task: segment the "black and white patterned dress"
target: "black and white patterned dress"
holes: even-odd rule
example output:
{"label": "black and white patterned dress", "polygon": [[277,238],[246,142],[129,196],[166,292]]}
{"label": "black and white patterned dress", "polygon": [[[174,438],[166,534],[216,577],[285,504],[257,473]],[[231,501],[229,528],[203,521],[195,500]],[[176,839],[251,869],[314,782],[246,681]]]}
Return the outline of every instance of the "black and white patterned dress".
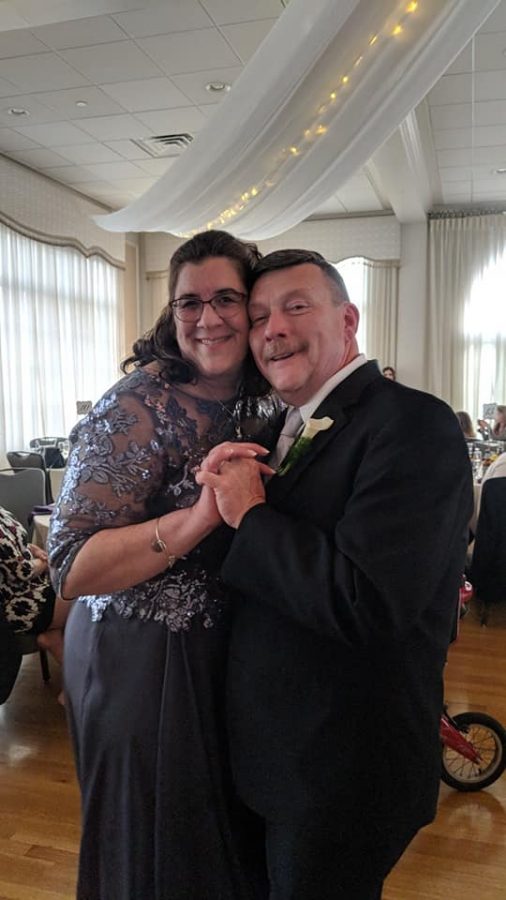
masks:
{"label": "black and white patterned dress", "polygon": [[25,528],[5,509],[0,506],[0,596],[3,616],[14,632],[30,632],[36,634],[46,631],[53,617],[55,593],[50,583],[48,575],[34,575],[34,558],[29,548]]}
{"label": "black and white patterned dress", "polygon": [[[244,818],[233,795],[229,772],[224,719],[225,678],[230,612],[219,572],[233,532],[223,525],[168,571],[134,587],[103,596],[88,596],[75,603],[66,627],[64,672],[66,698],[81,788],[83,828],[78,889],[78,900],[249,900],[256,896],[243,854],[247,841]],[[212,447],[224,440],[236,440],[234,426],[240,416],[244,437],[270,446],[278,407],[272,399],[223,403],[199,399],[142,368],[120,380],[73,430],[66,472],[51,524],[48,545],[51,564],[59,587],[82,544],[96,531],[142,522],[167,512],[192,505],[200,493],[192,471]]]}

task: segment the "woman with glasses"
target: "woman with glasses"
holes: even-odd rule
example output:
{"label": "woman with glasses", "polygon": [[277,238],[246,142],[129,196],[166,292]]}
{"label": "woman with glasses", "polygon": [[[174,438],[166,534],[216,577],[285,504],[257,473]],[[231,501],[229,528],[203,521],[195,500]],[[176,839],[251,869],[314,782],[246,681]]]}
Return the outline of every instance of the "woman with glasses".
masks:
{"label": "woman with glasses", "polygon": [[229,531],[222,525],[210,491],[196,486],[194,471],[211,447],[223,441],[242,441],[230,453],[266,454],[277,410],[249,354],[247,300],[250,272],[258,256],[256,248],[222,232],[212,231],[197,235],[177,249],[170,262],[169,302],[151,332],[135,343],[132,356],[123,364],[126,374],[71,432],[68,464],[51,525],[48,547],[56,585],[64,598],[77,598],[66,631],[65,691],[82,799],[83,824],[77,897],[81,900],[244,900],[260,896],[242,853],[247,844],[246,821],[233,793],[228,770],[224,721],[224,683],[230,610],[218,574],[229,543]]}

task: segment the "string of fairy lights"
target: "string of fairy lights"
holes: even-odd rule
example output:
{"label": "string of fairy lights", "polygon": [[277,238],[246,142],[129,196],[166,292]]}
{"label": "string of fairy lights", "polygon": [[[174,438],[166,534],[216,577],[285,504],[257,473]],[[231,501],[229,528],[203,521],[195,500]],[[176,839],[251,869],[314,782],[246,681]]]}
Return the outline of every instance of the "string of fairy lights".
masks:
{"label": "string of fairy lights", "polygon": [[[294,159],[303,156],[312,145],[327,133],[330,120],[334,116],[340,101],[353,79],[354,71],[361,66],[369,53],[373,52],[384,40],[400,37],[405,31],[409,18],[419,10],[420,2],[412,0],[403,9],[397,18],[396,24],[369,36],[363,51],[356,57],[349,71],[339,75],[336,79],[335,84],[326,95],[315,111],[314,118],[292,144],[281,149],[276,157],[272,171],[259,181],[242,192],[233,203],[224,209],[203,227],[207,230],[227,226],[257,198],[275,186],[286,169],[292,164]],[[181,237],[188,238],[201,231],[202,226],[186,232],[173,232]]]}

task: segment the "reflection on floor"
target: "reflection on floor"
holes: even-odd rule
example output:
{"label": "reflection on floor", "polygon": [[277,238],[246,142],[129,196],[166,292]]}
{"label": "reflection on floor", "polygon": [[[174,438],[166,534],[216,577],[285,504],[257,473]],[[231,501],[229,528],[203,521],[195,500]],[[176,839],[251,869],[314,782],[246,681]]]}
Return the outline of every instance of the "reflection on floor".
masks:
{"label": "reflection on floor", "polygon": [[[55,702],[60,686],[60,670],[52,664],[52,681],[46,686],[42,683],[37,655],[26,657],[10,700],[0,708],[0,900],[70,900],[74,897],[79,828],[79,803],[63,709]],[[506,900],[506,772],[497,783],[479,794],[460,794],[442,785],[438,817],[432,825],[419,834],[387,882],[383,900]],[[450,650],[446,676],[446,698],[453,713],[471,709],[484,711],[506,723],[506,606],[492,611],[488,627],[480,628],[474,609],[463,622],[459,640]]]}

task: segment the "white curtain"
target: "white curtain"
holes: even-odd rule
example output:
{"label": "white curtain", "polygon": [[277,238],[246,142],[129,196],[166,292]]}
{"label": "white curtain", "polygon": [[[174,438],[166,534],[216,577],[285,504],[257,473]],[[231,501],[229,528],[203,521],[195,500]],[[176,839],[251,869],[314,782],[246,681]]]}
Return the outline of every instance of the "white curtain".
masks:
{"label": "white curtain", "polygon": [[0,223],[0,457],[8,450],[27,448],[31,438],[46,435],[66,435],[76,420],[76,400],[96,401],[104,390],[118,378],[121,271],[97,256],[86,258],[76,250],[54,246],[27,238]]}
{"label": "white curtain", "polygon": [[482,414],[482,404],[490,402],[506,403],[506,217],[501,214],[433,219],[429,222],[429,289],[427,358],[428,362],[429,390],[442,397],[456,410],[466,410],[475,419]]}
{"label": "white curtain", "polygon": [[378,359],[381,367],[388,365],[396,367],[398,303],[398,279],[399,263],[395,261],[376,261],[358,257],[342,260],[336,266],[345,281],[351,300],[360,310],[360,322],[357,336],[360,349],[370,358]]}

